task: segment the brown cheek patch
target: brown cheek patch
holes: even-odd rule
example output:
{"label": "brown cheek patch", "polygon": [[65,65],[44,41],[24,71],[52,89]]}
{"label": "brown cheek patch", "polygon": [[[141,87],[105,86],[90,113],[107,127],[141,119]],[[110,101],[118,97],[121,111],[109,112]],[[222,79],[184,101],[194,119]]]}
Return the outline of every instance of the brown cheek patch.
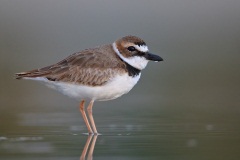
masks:
{"label": "brown cheek patch", "polygon": [[126,42],[122,42],[124,41],[120,42],[120,45],[118,45],[118,49],[121,54],[125,57],[130,57],[131,55],[131,54],[127,49],[127,47],[132,45],[132,43]]}

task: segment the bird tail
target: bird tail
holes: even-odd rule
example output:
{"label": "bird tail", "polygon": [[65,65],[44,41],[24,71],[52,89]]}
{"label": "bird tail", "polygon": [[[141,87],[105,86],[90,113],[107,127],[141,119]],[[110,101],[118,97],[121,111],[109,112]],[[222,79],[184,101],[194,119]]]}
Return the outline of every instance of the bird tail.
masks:
{"label": "bird tail", "polygon": [[40,69],[36,69],[34,70],[33,70],[25,72],[15,73],[15,79],[31,78],[40,77],[42,77],[48,74],[50,72],[43,72],[38,70]]}

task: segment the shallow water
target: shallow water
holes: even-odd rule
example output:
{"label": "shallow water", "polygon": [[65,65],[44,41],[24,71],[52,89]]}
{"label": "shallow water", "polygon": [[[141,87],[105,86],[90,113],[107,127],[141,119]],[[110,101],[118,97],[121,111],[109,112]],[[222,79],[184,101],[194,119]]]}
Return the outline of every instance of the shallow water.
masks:
{"label": "shallow water", "polygon": [[[200,110],[193,111],[191,116],[183,112],[175,111],[168,112],[163,110],[161,114],[159,110],[146,114],[142,112],[135,115],[121,114],[120,116],[112,110],[106,112],[95,113],[95,117],[97,128],[101,135],[95,136],[87,136],[86,131],[87,131],[79,112],[71,112],[60,108],[57,112],[46,108],[44,112],[38,112],[26,111],[23,113],[16,113],[12,120],[12,128],[8,128],[6,123],[0,137],[0,151],[1,159],[62,159],[66,160],[83,158],[85,154],[85,159],[145,159],[238,159],[240,155],[239,148],[240,141],[239,137],[240,131],[239,122],[239,118],[233,114],[229,114],[223,113],[211,114],[199,113]],[[124,112],[124,110],[120,110],[117,112]]]}

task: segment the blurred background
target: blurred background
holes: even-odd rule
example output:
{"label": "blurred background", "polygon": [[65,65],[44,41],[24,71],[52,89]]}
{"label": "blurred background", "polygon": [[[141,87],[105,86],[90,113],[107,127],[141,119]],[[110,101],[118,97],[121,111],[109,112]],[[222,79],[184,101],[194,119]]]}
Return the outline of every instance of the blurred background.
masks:
{"label": "blurred background", "polygon": [[240,159],[240,129],[240,8],[240,0],[230,0],[195,1],[187,0],[152,0],[92,1],[73,0],[69,1],[59,0],[20,0],[0,0],[0,7],[0,135],[0,157],[7,159],[15,158],[50,157],[74,158],[79,156],[87,137],[81,134],[87,131],[78,109],[79,102],[69,98],[36,82],[30,81],[19,81],[14,79],[14,73],[42,67],[55,63],[75,52],[91,47],[112,42],[118,38],[127,35],[133,35],[138,36],[145,40],[151,52],[160,55],[165,61],[158,63],[149,63],[146,69],[142,71],[142,76],[138,84],[127,94],[116,100],[105,102],[96,102],[93,110],[95,119],[99,132],[105,134],[97,140],[94,154],[97,159],[115,157],[130,159],[153,159],[157,158],[174,159],[208,158],[213,159]]}

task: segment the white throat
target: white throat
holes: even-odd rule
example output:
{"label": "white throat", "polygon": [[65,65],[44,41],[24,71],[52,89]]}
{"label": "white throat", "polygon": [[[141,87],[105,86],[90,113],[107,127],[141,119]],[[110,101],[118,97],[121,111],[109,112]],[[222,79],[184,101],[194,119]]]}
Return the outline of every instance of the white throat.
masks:
{"label": "white throat", "polygon": [[136,56],[130,57],[127,58],[122,55],[117,48],[115,41],[112,45],[114,50],[119,57],[124,61],[130,65],[140,70],[144,69],[146,66],[148,62],[148,60],[147,60],[143,57]]}

